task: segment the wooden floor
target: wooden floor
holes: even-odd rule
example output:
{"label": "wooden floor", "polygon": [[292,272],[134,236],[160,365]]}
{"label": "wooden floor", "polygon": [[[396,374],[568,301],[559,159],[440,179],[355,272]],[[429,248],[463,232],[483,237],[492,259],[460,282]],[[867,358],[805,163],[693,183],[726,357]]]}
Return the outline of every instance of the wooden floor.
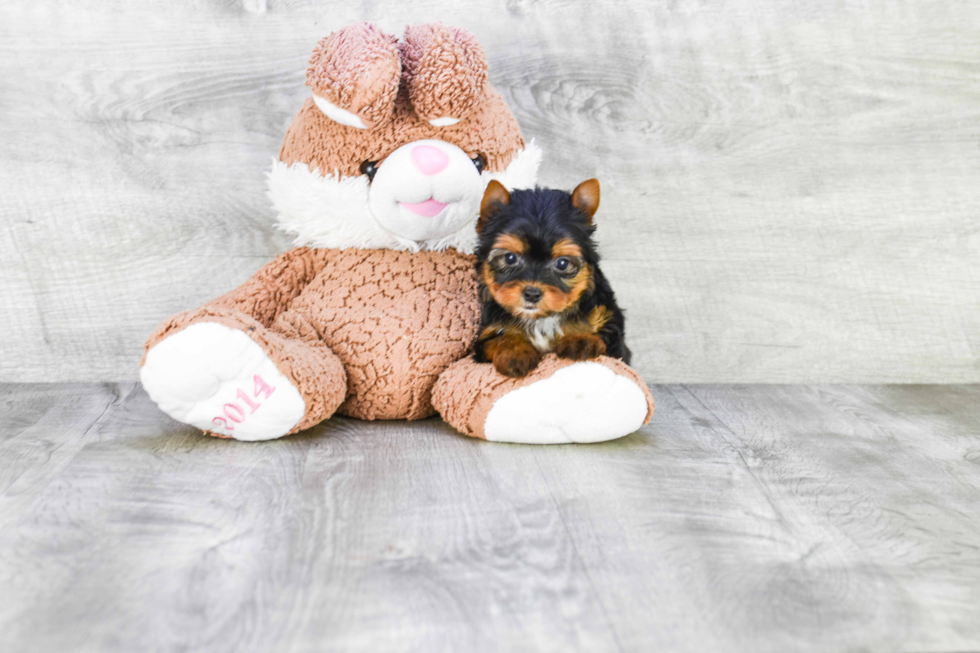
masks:
{"label": "wooden floor", "polygon": [[485,443],[460,437],[440,421],[367,423],[338,418],[303,435],[269,443],[249,444],[209,439],[162,416],[137,385],[0,385],[0,649],[6,653],[60,651],[590,651],[967,651],[980,649],[980,386],[657,386],[658,409],[650,426],[620,441],[598,445],[539,447]]}

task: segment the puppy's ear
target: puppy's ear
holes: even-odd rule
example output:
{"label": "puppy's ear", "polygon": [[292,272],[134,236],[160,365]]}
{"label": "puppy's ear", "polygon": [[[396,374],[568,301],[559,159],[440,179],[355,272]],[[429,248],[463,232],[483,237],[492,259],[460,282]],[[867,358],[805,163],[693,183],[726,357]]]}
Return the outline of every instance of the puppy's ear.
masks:
{"label": "puppy's ear", "polygon": [[572,202],[573,206],[584,212],[588,216],[590,225],[599,206],[600,198],[600,185],[598,180],[593,178],[585,181],[578,185],[574,190],[572,194]]}
{"label": "puppy's ear", "polygon": [[506,188],[498,180],[491,180],[486,189],[485,193],[481,202],[480,215],[477,225],[477,229],[478,233],[482,233],[494,216],[498,214],[502,206],[510,205],[510,195]]}

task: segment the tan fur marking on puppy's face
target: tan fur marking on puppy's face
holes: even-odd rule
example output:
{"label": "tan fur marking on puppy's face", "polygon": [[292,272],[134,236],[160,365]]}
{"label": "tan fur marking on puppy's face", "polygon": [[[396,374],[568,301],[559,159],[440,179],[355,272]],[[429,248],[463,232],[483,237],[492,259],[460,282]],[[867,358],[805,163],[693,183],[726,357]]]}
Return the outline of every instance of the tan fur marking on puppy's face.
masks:
{"label": "tan fur marking on puppy's face", "polygon": [[557,259],[561,257],[571,257],[582,258],[582,251],[578,244],[570,239],[562,239],[557,241],[552,248],[552,258]]}
{"label": "tan fur marking on puppy's face", "polygon": [[515,235],[506,233],[498,236],[493,245],[493,249],[504,249],[519,255],[523,255],[527,251],[528,245],[525,240]]}
{"label": "tan fur marking on puppy's face", "polygon": [[538,306],[544,311],[542,316],[551,314],[562,313],[577,304],[582,295],[590,286],[593,282],[589,265],[583,265],[575,276],[565,282],[571,289],[566,292],[559,288],[549,285],[540,285],[545,294]]}
{"label": "tan fur marking on puppy's face", "polygon": [[490,263],[486,262],[482,265],[481,277],[484,283],[494,300],[501,306],[517,316],[519,307],[523,305],[522,293],[528,282],[520,281],[514,281],[503,284],[498,284],[495,279],[494,272]]}
{"label": "tan fur marking on puppy's face", "polygon": [[[493,267],[485,261],[481,269],[481,277],[487,289],[495,301],[506,310],[515,316],[526,319],[537,319],[564,312],[575,305],[584,293],[593,283],[591,271],[588,265],[583,265],[577,274],[566,282],[571,288],[567,292],[555,286],[527,280],[517,280],[501,284],[496,283]],[[524,306],[523,292],[529,286],[537,287],[544,293],[534,310]]]}
{"label": "tan fur marking on puppy's face", "polygon": [[523,297],[524,289],[530,284],[520,281],[514,281],[490,289],[497,303],[516,316],[522,315],[524,302]]}

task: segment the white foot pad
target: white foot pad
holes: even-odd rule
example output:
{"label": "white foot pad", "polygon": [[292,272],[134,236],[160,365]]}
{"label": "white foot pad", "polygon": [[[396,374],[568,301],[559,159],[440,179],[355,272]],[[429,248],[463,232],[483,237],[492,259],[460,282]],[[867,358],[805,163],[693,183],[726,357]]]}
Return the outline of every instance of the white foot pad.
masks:
{"label": "white foot pad", "polygon": [[642,426],[648,411],[645,393],[631,380],[617,374],[604,365],[588,362],[579,362],[559,370],[550,377],[515,390],[497,400],[487,415],[484,427],[486,440],[533,444],[586,443],[610,440],[630,434]]}
{"label": "white foot pad", "polygon": [[140,373],[141,382],[152,400],[167,414],[178,421],[219,434],[246,441],[268,440],[283,436],[293,428],[305,413],[305,402],[299,392],[278,369],[262,348],[241,331],[216,323],[197,323],[160,342],[149,351]]}

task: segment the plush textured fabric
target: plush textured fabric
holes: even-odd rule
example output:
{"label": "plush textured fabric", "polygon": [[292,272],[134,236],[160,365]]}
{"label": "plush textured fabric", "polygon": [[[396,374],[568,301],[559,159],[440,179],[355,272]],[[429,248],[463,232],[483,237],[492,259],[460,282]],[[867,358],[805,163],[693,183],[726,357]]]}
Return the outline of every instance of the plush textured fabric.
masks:
{"label": "plush textured fabric", "polygon": [[280,256],[237,289],[200,308],[174,316],[149,337],[147,349],[168,336],[197,322],[214,322],[245,330],[269,355],[284,374],[292,380],[307,402],[308,414],[293,432],[307,428],[335,412],[363,419],[419,419],[432,415],[431,390],[438,375],[467,352],[476,334],[480,318],[473,258],[454,251],[411,253],[388,250],[338,250],[298,248]]}
{"label": "plush textured fabric", "polygon": [[336,173],[343,177],[360,174],[359,169],[364,160],[382,162],[388,154],[407,142],[426,139],[438,139],[457,145],[472,157],[481,154],[487,158],[487,169],[492,172],[503,171],[525,144],[517,122],[498,93],[488,86],[477,106],[457,124],[445,127],[435,127],[415,113],[403,86],[395,102],[393,115],[390,120],[370,130],[354,129],[334,122],[321,113],[311,98],[306,101],[288,129],[279,156],[286,165],[301,162],[323,174]]}
{"label": "plush textured fabric", "polygon": [[[311,97],[305,102],[286,133],[278,164],[268,178],[282,226],[316,248],[299,246],[278,257],[236,289],[202,307],[168,318],[147,340],[146,351],[193,325],[214,322],[245,333],[267,357],[302,397],[306,410],[289,434],[309,427],[337,413],[364,419],[418,419],[434,414],[433,389],[442,374],[436,401],[442,415],[462,432],[481,438],[487,413],[506,392],[543,379],[571,363],[547,359],[532,375],[520,381],[500,377],[490,366],[461,361],[471,350],[480,321],[473,257],[456,249],[471,246],[478,212],[475,207],[470,225],[467,206],[477,207],[491,176],[511,185],[535,179],[541,151],[526,146],[517,122],[502,99],[486,82],[486,61],[481,47],[467,31],[434,24],[409,27],[404,44],[367,23],[348,27],[321,41],[310,62],[308,83],[316,94],[334,105],[328,111],[346,120],[335,108],[351,113],[360,121],[342,125],[324,114]],[[197,328],[168,343],[172,356],[154,355],[143,384],[159,406],[176,406],[206,429],[213,414],[248,394],[239,384],[251,381],[253,368],[233,357],[220,360],[222,370],[233,372],[231,385],[210,382],[218,363],[195,360],[194,333],[222,334],[222,330]],[[411,147],[441,148],[452,155],[448,167],[429,171],[412,168]],[[402,234],[392,243],[391,213],[402,223],[427,235],[406,245]],[[639,376],[619,361],[602,360],[605,365],[649,393]],[[417,216],[410,207],[430,199],[445,206],[437,216]],[[253,439],[267,439],[288,434],[261,430],[251,421]],[[460,118],[457,124],[436,127],[428,121],[435,118]],[[244,404],[231,413],[239,424],[248,419]],[[182,379],[194,373],[201,383],[182,385]],[[364,162],[372,162],[375,178],[362,171]],[[439,216],[459,216],[459,221],[439,223]],[[599,428],[593,440],[622,436],[602,433]],[[560,409],[562,396],[545,397]],[[430,193],[431,197],[409,197],[414,192]]]}
{"label": "plush textured fabric", "polygon": [[431,390],[439,373],[466,353],[477,332],[479,317],[473,259],[453,250],[412,254],[395,250],[318,250],[330,263],[276,320],[272,328],[292,332],[301,337],[319,338],[339,357],[347,371],[348,396],[338,412],[363,419],[418,419],[432,415]]}
{"label": "plush textured fabric", "polygon": [[324,38],[320,41],[309,62],[306,82],[315,94],[356,115],[369,128],[384,122],[390,117],[394,100],[399,88],[402,67],[397,46],[397,38],[384,32],[372,23],[359,23],[347,27]]}
{"label": "plush textured fabric", "polygon": [[461,119],[469,114],[482,94],[488,78],[486,57],[483,48],[470,33],[465,30],[445,26],[439,23],[408,26],[401,47],[404,66],[404,77],[407,84],[412,105],[419,116],[426,121],[442,118]]}
{"label": "plush textured fabric", "polygon": [[[528,376],[518,379],[503,376],[496,372],[491,364],[477,364],[471,356],[461,360],[449,368],[440,378],[433,391],[433,404],[443,418],[461,432],[472,437],[483,439],[486,417],[498,399],[510,392],[548,378],[560,369],[573,365],[572,361],[548,353]],[[655,407],[654,400],[647,386],[635,371],[620,360],[602,356],[594,361],[611,369],[616,373],[636,382],[647,398],[648,410],[644,423],[648,423]]]}
{"label": "plush textured fabric", "polygon": [[[346,389],[346,375],[341,361],[325,344],[313,338],[296,337],[300,334],[283,333],[268,328],[248,314],[220,305],[217,301],[212,304],[174,316],[161,325],[148,339],[146,347],[148,351],[158,342],[194,324],[206,322],[213,322],[244,331],[253,340],[260,345],[276,366],[298,389],[306,404],[306,413],[303,418],[289,433],[294,433],[314,425],[333,414],[345,399]],[[265,298],[260,298],[257,303],[265,303]]]}

